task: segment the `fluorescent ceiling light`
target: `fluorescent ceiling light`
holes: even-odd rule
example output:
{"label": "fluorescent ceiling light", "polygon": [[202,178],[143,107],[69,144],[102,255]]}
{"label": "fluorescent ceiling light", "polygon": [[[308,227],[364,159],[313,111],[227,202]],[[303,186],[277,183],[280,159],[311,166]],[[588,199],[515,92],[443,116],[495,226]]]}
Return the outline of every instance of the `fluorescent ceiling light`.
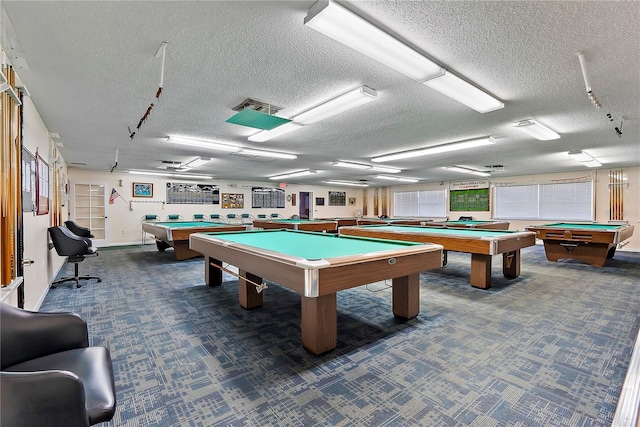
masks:
{"label": "fluorescent ceiling light", "polygon": [[290,122],[283,125],[268,131],[262,131],[252,135],[248,137],[248,140],[254,142],[264,142],[277,137],[296,130],[304,126],[295,122]]}
{"label": "fluorescent ceiling light", "polygon": [[318,173],[316,172],[318,171],[310,170],[306,170],[302,171],[294,172],[291,173],[278,175],[270,177],[269,178],[269,179],[274,180],[284,179],[288,178],[299,177],[305,176]]}
{"label": "fluorescent ceiling light", "polygon": [[394,69],[399,72],[440,92],[482,113],[493,111],[504,107],[503,103],[481,90],[444,69],[439,65],[351,11],[333,1],[318,1],[309,10],[304,20],[304,24]]}
{"label": "fluorescent ceiling light", "polygon": [[418,179],[406,178],[404,178],[392,176],[376,175],[374,178],[378,179],[395,181],[404,182],[414,183],[419,181]]}
{"label": "fluorescent ceiling light", "polygon": [[587,167],[600,167],[601,163],[597,160],[588,154],[580,150],[571,151],[567,154]]}
{"label": "fluorescent ceiling light", "polygon": [[229,144],[221,143],[215,141],[198,139],[179,136],[174,136],[172,135],[168,137],[168,142],[175,144],[188,146],[193,147],[205,148],[207,149],[220,151],[236,153],[241,151],[242,147]]}
{"label": "fluorescent ceiling light", "polygon": [[517,129],[539,140],[550,140],[559,139],[561,136],[557,133],[549,128],[532,119],[516,122],[513,126]]}
{"label": "fluorescent ceiling light", "polygon": [[396,153],[372,158],[371,161],[376,162],[384,162],[396,160],[416,157],[447,152],[495,144],[495,140],[491,137],[480,138],[427,147],[420,149]]}
{"label": "fluorescent ceiling light", "polygon": [[274,129],[260,132],[250,136],[248,139],[254,142],[263,142],[301,128],[304,125],[308,125],[325,119],[365,104],[376,99],[378,95],[376,91],[366,86],[362,86],[320,104],[293,117],[291,122]]}
{"label": "fluorescent ceiling light", "polygon": [[369,184],[363,183],[359,183],[346,181],[332,180],[327,180],[329,181],[324,181],[328,184],[343,186],[365,187],[369,187]]}
{"label": "fluorescent ceiling light", "polygon": [[377,92],[366,86],[362,86],[323,103],[293,117],[294,122],[306,125],[314,123],[344,112],[372,101],[377,98]]}
{"label": "fluorescent ceiling light", "polygon": [[504,108],[504,103],[457,76],[442,68],[442,74],[431,78],[422,82],[424,84],[461,103],[481,113],[485,113]]}
{"label": "fluorescent ceiling light", "polygon": [[184,167],[190,168],[194,168],[199,167],[210,162],[211,162],[212,158],[205,158],[199,157],[195,159],[187,163],[186,163]]}
{"label": "fluorescent ceiling light", "polygon": [[213,179],[213,176],[201,175],[189,175],[170,173],[153,172],[141,171],[130,170],[129,173],[132,174],[159,176],[190,179],[192,178],[195,179]]}
{"label": "fluorescent ceiling light", "polygon": [[575,160],[581,162],[588,162],[593,160],[593,157],[586,153],[580,150],[575,150],[577,151],[572,151],[568,152],[568,155],[572,157]]}
{"label": "fluorescent ceiling light", "polygon": [[272,158],[287,159],[292,160],[297,158],[297,155],[286,153],[252,149],[218,142],[196,139],[172,135],[168,137],[168,142],[192,147],[196,147],[238,154],[243,154],[253,156],[267,157]]}
{"label": "fluorescent ceiling light", "polygon": [[331,162],[333,166],[340,167],[365,170],[370,170],[379,172],[392,173],[400,173],[401,169],[371,165],[367,165],[349,162],[340,161]]}
{"label": "fluorescent ceiling light", "polygon": [[344,7],[332,1],[317,1],[309,10],[304,20],[305,25],[378,61],[415,80],[422,81],[429,77],[439,73],[441,67],[406,45]]}
{"label": "fluorescent ceiling light", "polygon": [[445,169],[453,171],[465,173],[480,176],[486,177],[490,176],[490,173],[462,167],[456,166],[447,166],[449,167],[445,167]]}

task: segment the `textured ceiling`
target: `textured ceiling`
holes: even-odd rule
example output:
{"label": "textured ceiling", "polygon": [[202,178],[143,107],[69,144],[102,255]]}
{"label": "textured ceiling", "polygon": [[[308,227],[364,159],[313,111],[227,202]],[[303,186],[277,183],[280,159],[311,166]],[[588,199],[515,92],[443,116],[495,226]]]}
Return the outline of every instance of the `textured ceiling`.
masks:
{"label": "textured ceiling", "polygon": [[[367,172],[332,167],[331,161],[342,160],[371,164],[370,158],[388,153],[490,135],[498,142],[493,146],[392,162],[382,164],[403,169],[402,176],[428,181],[470,179],[465,175],[443,169],[454,164],[482,170],[488,165],[505,165],[494,176],[589,170],[566,155],[569,150],[583,150],[600,160],[605,169],[640,165],[640,1],[586,1],[455,1],[362,1],[341,3],[441,64],[502,99],[506,108],[483,115],[303,25],[303,20],[313,1],[123,2],[3,1],[3,44],[50,132],[57,132],[64,146],[60,149],[67,163],[86,163],[85,169],[108,171],[119,149],[118,170],[157,170],[162,161],[186,162],[198,156],[214,157],[214,161],[193,171],[231,180],[268,181],[267,176],[310,168],[319,172],[310,178],[296,178],[295,182],[314,184],[328,179],[369,180],[372,185],[388,185]],[[252,98],[282,107],[280,114],[288,117],[362,84],[378,90],[378,100],[267,142],[255,143],[246,140],[255,130],[225,122],[244,99]],[[298,160],[266,160],[168,144],[167,135],[181,135],[297,154]],[[537,141],[511,127],[515,121],[534,118],[562,134],[561,140]],[[127,127],[136,125],[154,98],[160,80],[161,60],[153,56],[163,40],[167,42],[163,93],[134,139],[130,139]],[[595,110],[587,96],[577,56],[579,50],[584,52],[593,90],[604,107]],[[613,130],[625,118],[622,138]]]}

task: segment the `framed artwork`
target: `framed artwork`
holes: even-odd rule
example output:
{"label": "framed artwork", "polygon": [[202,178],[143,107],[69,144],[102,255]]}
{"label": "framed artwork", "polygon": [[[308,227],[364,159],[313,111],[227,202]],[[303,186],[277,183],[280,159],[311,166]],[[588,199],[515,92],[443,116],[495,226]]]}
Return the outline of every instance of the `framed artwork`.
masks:
{"label": "framed artwork", "polygon": [[49,210],[49,164],[36,152],[36,204],[36,215],[43,215],[48,214]]}
{"label": "framed artwork", "polygon": [[324,206],[325,202],[325,201],[324,197],[316,197],[315,200],[315,204],[318,206]]}
{"label": "framed artwork", "polygon": [[132,182],[132,192],[133,197],[145,197],[149,198],[153,197],[153,183],[144,183]]}

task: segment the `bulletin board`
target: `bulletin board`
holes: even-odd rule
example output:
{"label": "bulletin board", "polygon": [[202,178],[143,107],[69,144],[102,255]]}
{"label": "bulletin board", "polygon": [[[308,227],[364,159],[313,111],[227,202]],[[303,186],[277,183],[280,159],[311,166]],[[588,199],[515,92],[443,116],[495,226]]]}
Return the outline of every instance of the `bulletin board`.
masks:
{"label": "bulletin board", "polygon": [[224,209],[233,209],[235,208],[240,209],[244,209],[244,194],[222,193],[222,202],[221,207]]}

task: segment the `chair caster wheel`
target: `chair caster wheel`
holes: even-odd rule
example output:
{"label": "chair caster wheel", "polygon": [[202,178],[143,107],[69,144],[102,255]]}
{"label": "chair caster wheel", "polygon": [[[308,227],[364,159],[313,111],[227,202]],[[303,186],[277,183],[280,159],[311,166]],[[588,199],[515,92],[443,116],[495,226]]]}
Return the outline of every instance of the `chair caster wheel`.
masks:
{"label": "chair caster wheel", "polygon": [[97,283],[99,283],[103,281],[101,279],[97,279]]}
{"label": "chair caster wheel", "polygon": [[81,284],[77,284],[76,287],[76,288],[80,288],[83,286]]}

